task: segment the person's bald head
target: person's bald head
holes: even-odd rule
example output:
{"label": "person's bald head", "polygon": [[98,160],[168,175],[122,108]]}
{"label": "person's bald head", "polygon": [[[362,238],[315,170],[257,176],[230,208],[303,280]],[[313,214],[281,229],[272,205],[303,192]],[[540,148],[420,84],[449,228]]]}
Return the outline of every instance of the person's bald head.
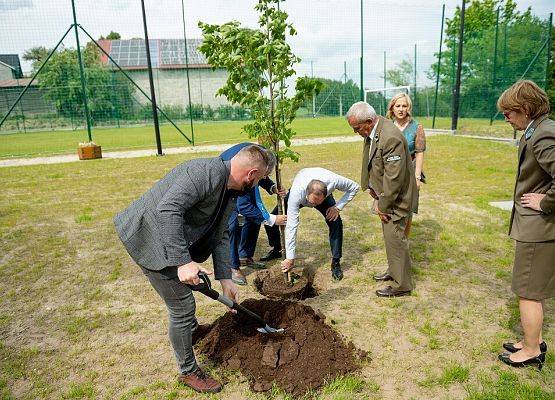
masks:
{"label": "person's bald head", "polygon": [[272,159],[275,166],[275,156],[265,149],[257,145],[249,145],[240,150],[231,160],[231,173],[228,188],[243,191],[245,191],[258,184],[258,181],[268,175],[272,166]]}
{"label": "person's bald head", "polygon": [[316,179],[312,179],[307,186],[307,194],[306,199],[309,204],[313,206],[317,206],[321,204],[326,198],[328,193],[327,186],[324,182]]}

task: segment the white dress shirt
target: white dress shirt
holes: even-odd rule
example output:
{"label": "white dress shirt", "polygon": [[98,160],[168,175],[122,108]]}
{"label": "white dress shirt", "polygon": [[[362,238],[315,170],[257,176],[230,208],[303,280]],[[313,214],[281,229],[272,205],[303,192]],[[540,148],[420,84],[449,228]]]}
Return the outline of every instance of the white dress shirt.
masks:
{"label": "white dress shirt", "polygon": [[314,168],[306,168],[299,171],[294,180],[290,189],[288,201],[287,222],[285,230],[286,256],[287,259],[294,259],[295,255],[297,228],[299,223],[299,214],[300,206],[308,207],[312,207],[307,200],[307,185],[314,179],[320,180],[326,184],[328,197],[336,188],[345,194],[336,202],[335,207],[340,210],[344,208],[346,204],[352,200],[360,188],[356,182],[323,168],[316,167]]}

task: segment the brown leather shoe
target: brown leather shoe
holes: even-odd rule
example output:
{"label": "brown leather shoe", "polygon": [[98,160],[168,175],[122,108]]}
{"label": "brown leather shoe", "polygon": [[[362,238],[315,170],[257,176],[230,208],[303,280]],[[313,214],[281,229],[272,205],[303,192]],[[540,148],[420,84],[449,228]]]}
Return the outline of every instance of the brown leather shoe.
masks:
{"label": "brown leather shoe", "polygon": [[380,297],[395,297],[406,296],[411,294],[411,291],[406,291],[396,290],[391,287],[392,286],[387,286],[386,288],[380,289],[376,291],[376,295]]}
{"label": "brown leather shoe", "polygon": [[378,275],[376,275],[374,276],[374,280],[379,281],[390,281],[394,279],[386,272],[383,273]]}
{"label": "brown leather shoe", "polygon": [[240,266],[243,267],[249,267],[255,269],[266,269],[267,267],[264,263],[255,261],[254,262],[253,258],[240,258]]}
{"label": "brown leather shoe", "polygon": [[202,393],[216,393],[222,391],[222,385],[214,379],[197,367],[197,369],[191,373],[179,375],[178,380],[181,383],[190,387],[196,391]]}
{"label": "brown leather shoe", "polygon": [[240,285],[247,285],[247,281],[245,276],[241,270],[239,269],[232,269],[232,280],[235,284]]}

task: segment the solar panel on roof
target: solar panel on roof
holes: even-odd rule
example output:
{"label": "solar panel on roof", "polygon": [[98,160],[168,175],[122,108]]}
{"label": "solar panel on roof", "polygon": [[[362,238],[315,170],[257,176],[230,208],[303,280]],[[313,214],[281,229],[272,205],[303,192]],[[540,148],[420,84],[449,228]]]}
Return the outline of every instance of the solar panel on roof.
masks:
{"label": "solar panel on roof", "polygon": [[[186,65],[185,52],[185,41],[182,39],[149,39],[151,61],[153,67],[182,65]],[[120,67],[147,67],[146,52],[144,40],[140,39],[132,39],[128,40],[112,40],[110,55]],[[198,51],[198,47],[202,44],[202,39],[189,39],[187,42],[187,49],[188,63],[194,65],[203,64],[207,64],[205,57]]]}

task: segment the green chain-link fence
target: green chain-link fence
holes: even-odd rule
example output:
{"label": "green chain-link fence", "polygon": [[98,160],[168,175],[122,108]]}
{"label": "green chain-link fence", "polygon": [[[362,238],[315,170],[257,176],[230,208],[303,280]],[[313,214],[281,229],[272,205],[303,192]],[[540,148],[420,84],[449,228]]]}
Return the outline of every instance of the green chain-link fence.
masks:
{"label": "green chain-link fence", "polygon": [[[441,5],[432,2],[399,8],[390,3],[347,0],[333,3],[311,0],[303,2],[286,1],[279,3],[299,33],[289,39],[293,50],[302,60],[297,67],[297,74],[318,77],[324,82],[324,89],[300,109],[299,116],[320,119],[323,132],[330,119],[342,117],[353,102],[360,100],[366,90],[368,101],[383,114],[388,100],[400,90],[391,87],[407,86],[413,99],[414,115],[429,127],[450,128],[460,23],[460,2],[449,2],[445,7],[443,23]],[[87,140],[85,110],[71,1],[24,2],[15,0],[1,2],[0,32],[0,144],[7,144],[24,134],[49,133],[32,137],[38,142],[51,142],[54,135],[73,131],[72,143]],[[147,0],[145,4],[155,91],[161,119],[163,145],[187,145],[197,129],[196,143],[229,140],[227,129],[239,130],[240,124],[222,126],[221,121],[240,121],[251,118],[248,110],[229,103],[216,93],[226,80],[226,70],[213,70],[198,50],[201,40],[198,22],[222,23],[235,19],[248,26],[256,28],[255,1],[216,1],[168,0],[163,3]],[[87,102],[94,140],[97,132],[108,132],[112,136],[101,143],[105,149],[154,146],[154,136],[134,142],[131,136],[140,134],[129,127],[144,127],[140,132],[151,131],[152,120],[146,51],[140,2],[102,0],[95,3],[75,0],[76,17],[83,61]],[[522,8],[509,1],[476,1],[466,6],[459,116],[464,120],[475,121],[476,125],[458,125],[463,130],[494,133],[497,119],[495,101],[503,90],[520,78],[532,79],[543,87],[547,87],[551,26],[551,18]],[[0,152],[2,156],[29,154],[12,149]],[[31,84],[32,79],[59,41],[58,47]],[[437,96],[436,91],[440,35],[442,39]],[[219,133],[203,136],[211,123]],[[346,127],[338,133],[349,133]]]}

